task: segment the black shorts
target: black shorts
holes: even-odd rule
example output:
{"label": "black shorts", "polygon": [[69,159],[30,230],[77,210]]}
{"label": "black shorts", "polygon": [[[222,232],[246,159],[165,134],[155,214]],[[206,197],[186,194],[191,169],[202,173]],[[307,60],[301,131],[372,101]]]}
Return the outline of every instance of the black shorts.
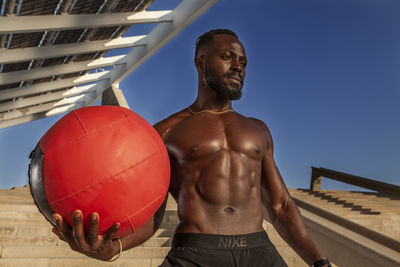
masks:
{"label": "black shorts", "polygon": [[162,264],[161,267],[176,266],[209,266],[222,267],[227,266],[231,267],[236,266],[255,267],[259,266],[272,267],[288,267],[277,251],[275,247],[270,241],[265,231],[263,231],[255,233],[243,235],[217,235],[211,234],[181,233],[175,234],[172,243],[172,247]]}

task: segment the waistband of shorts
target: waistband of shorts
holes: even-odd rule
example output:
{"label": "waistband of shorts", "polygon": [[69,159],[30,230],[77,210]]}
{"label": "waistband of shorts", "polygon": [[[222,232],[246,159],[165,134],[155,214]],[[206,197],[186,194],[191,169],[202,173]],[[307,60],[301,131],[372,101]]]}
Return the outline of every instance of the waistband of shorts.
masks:
{"label": "waistband of shorts", "polygon": [[270,242],[267,233],[264,231],[240,235],[222,235],[214,234],[192,233],[176,233],[173,238],[172,243],[172,247],[192,247],[199,248],[222,249],[231,249],[252,248],[257,247],[264,246]]}

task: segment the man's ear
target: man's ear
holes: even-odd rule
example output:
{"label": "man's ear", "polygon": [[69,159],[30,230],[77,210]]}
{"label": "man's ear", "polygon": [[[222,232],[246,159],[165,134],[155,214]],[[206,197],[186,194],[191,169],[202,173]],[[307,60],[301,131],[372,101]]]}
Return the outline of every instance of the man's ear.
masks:
{"label": "man's ear", "polygon": [[204,55],[200,55],[195,57],[195,66],[198,72],[204,72]]}

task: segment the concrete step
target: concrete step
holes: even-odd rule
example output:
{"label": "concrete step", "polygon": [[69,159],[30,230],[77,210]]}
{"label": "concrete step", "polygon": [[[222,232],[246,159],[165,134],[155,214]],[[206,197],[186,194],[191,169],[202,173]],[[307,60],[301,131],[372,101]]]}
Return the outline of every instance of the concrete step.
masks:
{"label": "concrete step", "polygon": [[20,236],[50,236],[55,235],[51,232],[52,226],[48,223],[44,225],[34,225],[12,226],[13,225],[5,226],[0,226],[0,235],[3,236],[15,236],[16,238]]}
{"label": "concrete step", "polygon": [[[40,212],[36,205],[32,204],[26,204],[4,203],[0,201],[0,218],[17,218],[15,219],[24,218],[35,218],[39,220],[43,216]],[[176,221],[178,217],[177,218],[176,202],[175,204],[167,205],[167,207],[164,215],[164,219],[169,220],[170,217],[172,221]]]}
{"label": "concrete step", "polygon": [[37,207],[33,204],[27,204],[23,205],[19,204],[5,204],[1,202],[0,203],[0,213],[5,211],[9,211],[28,212],[35,212],[39,213],[39,211]]}
{"label": "concrete step", "polygon": [[[383,223],[395,224],[400,226],[400,216],[396,215],[395,216],[391,215],[386,215],[388,216],[382,216],[383,218]],[[399,228],[400,230],[400,227]]]}
{"label": "concrete step", "polygon": [[363,214],[367,215],[370,214],[379,215],[382,213],[377,209],[372,209],[368,207],[362,206],[363,207],[355,206],[343,206],[342,204],[338,204],[333,202],[324,202],[313,199],[311,199],[297,198],[312,205],[323,209],[327,209],[341,214],[348,214],[352,213],[357,214]]}
{"label": "concrete step", "polygon": [[389,215],[383,216],[383,214],[375,214],[363,213],[357,210],[352,210],[351,208],[345,207],[340,207],[336,205],[329,204],[325,204],[319,205],[314,202],[314,203],[306,201],[307,203],[312,204],[312,205],[330,212],[348,219],[360,219],[371,220],[375,222],[376,223],[381,223],[385,221],[390,221],[394,223],[397,223],[397,218],[395,214],[393,218]]}
{"label": "concrete step", "polygon": [[38,211],[4,211],[4,210],[0,212],[0,219],[7,218],[20,219],[22,220],[23,219],[32,220],[30,219],[39,220],[44,220],[42,219],[43,215]]}
{"label": "concrete step", "polygon": [[308,195],[296,194],[291,196],[307,202],[315,206],[323,206],[327,205],[331,207],[336,207],[340,209],[354,209],[354,211],[358,211],[359,213],[358,209],[370,210],[372,212],[379,212],[379,206],[376,208],[371,206],[371,207],[365,204],[358,204],[339,199],[336,200],[322,199],[318,197],[312,195]]}
{"label": "concrete step", "polygon": [[49,246],[53,245],[55,246],[59,245],[62,241],[56,236],[53,233],[53,236],[33,236],[23,237],[23,236],[16,238],[16,236],[0,236],[0,245],[4,247],[7,246]]}
{"label": "concrete step", "polygon": [[158,229],[154,235],[154,236],[159,237],[171,237],[173,236],[175,232],[175,228],[168,229],[164,229],[160,228],[161,229]]}
{"label": "concrete step", "polygon": [[[0,190],[4,190],[0,193],[0,204],[3,205],[7,204],[14,205],[35,205],[33,198],[30,193],[30,191],[23,192],[19,192],[11,190],[7,190],[1,189]],[[177,205],[175,201],[172,196],[169,196],[166,208],[166,210],[177,210]]]}
{"label": "concrete step", "polygon": [[[322,191],[324,190],[320,191],[319,192],[327,196],[329,196],[333,198],[337,198],[342,200],[346,200],[346,202],[353,202],[363,204],[369,203],[379,205],[388,205],[399,206],[400,204],[400,199],[396,199],[374,195],[367,195],[360,193],[359,194],[352,192],[345,191],[341,192],[337,191]],[[316,196],[312,193],[306,192],[299,190],[291,190],[290,192],[292,196],[297,195],[303,195]]]}
{"label": "concrete step", "polygon": [[23,198],[28,198],[33,199],[31,194],[30,191],[26,191],[20,192],[13,190],[8,190],[0,189],[1,190],[0,194],[2,198],[8,197]]}
{"label": "concrete step", "polygon": [[34,202],[32,197],[27,197],[29,196],[24,197],[8,196],[4,196],[0,195],[0,203],[5,204],[27,204],[34,205]]}
{"label": "concrete step", "polygon": [[177,204],[176,202],[171,195],[169,195],[166,207],[166,210],[175,210],[176,212],[177,208]]}
{"label": "concrete step", "polygon": [[160,229],[172,229],[172,230],[176,229],[177,225],[178,227],[178,222],[163,222],[162,224],[161,222]]}
{"label": "concrete step", "polygon": [[30,190],[23,190],[21,191],[9,189],[0,189],[0,195],[3,197],[7,196],[14,197],[28,197],[28,196],[32,198],[32,194],[31,194]]}
{"label": "concrete step", "polygon": [[323,202],[321,203],[314,200],[305,199],[297,198],[312,205],[335,213],[342,216],[373,216],[383,218],[388,218],[391,220],[396,220],[396,216],[400,216],[400,214],[393,213],[393,208],[387,207],[381,208],[377,208],[369,206],[362,206],[361,208],[357,206],[353,207],[349,206],[343,206],[343,205],[330,202]]}
{"label": "concrete step", "polygon": [[149,247],[171,247],[172,238],[168,237],[153,237],[147,241],[143,244],[140,246]]}
{"label": "concrete step", "polygon": [[176,210],[166,210],[164,214],[163,221],[164,222],[174,222],[178,223],[179,221],[178,214]]}
{"label": "concrete step", "polygon": [[400,200],[400,197],[390,196],[374,192],[364,192],[350,191],[346,191],[326,190],[321,190],[321,192],[322,192],[334,195],[340,195],[348,197],[355,196],[359,197],[360,198],[364,198],[362,197],[369,198],[387,199],[394,200]]}
{"label": "concrete step", "polygon": [[[85,259],[87,257],[72,250],[66,246],[36,246],[32,247],[28,246],[25,247],[21,246],[8,246],[2,248],[2,258],[6,259],[9,258],[30,258],[34,259],[39,258],[81,258]],[[137,247],[127,251],[122,252],[121,258],[132,258],[143,259],[160,258],[164,258],[170,249],[169,247],[159,247],[155,248],[151,247]]]}
{"label": "concrete step", "polygon": [[[38,235],[32,236],[0,236],[0,245],[4,247],[27,246],[68,246],[65,242],[59,239],[56,235],[52,234],[53,235],[48,235],[42,236]],[[162,237],[154,236],[143,244],[140,246],[151,247],[167,247],[171,245],[171,238],[167,237]]]}
{"label": "concrete step", "polygon": [[0,226],[20,226],[18,225],[25,226],[32,226],[39,225],[41,226],[51,224],[42,216],[38,217],[35,217],[30,219],[18,218],[0,218]]}
{"label": "concrete step", "polygon": [[[9,227],[17,227],[19,226],[23,227],[30,226],[39,226],[44,227],[51,226],[51,225],[41,214],[40,217],[34,217],[26,219],[27,218],[12,218],[10,217],[9,219],[5,218],[0,218],[0,229]],[[168,227],[166,228],[175,227],[179,223],[179,219],[172,217],[168,218],[165,218],[165,219],[161,225],[161,227]],[[1,234],[1,230],[0,231],[0,235]]]}
{"label": "concrete step", "polygon": [[[355,205],[366,206],[366,207],[381,208],[389,207],[393,208],[400,207],[400,203],[396,203],[388,201],[368,200],[356,199],[342,198],[338,198],[336,199],[342,200],[347,202],[345,203],[351,203]],[[336,198],[336,197],[334,198],[335,200]]]}
{"label": "concrete step", "polygon": [[[0,226],[0,237],[9,237],[11,236],[16,238],[25,237],[34,237],[38,236],[45,237],[51,237],[55,235],[52,232],[52,226],[48,225],[49,226],[18,226],[20,227],[12,226],[6,227]],[[176,225],[171,224],[169,228],[161,228],[157,230],[154,236],[161,237],[168,237],[172,236],[175,230]]]}
{"label": "concrete step", "polygon": [[369,194],[358,193],[342,191],[342,192],[337,191],[333,191],[327,192],[320,191],[321,193],[332,196],[341,198],[342,197],[346,199],[363,200],[372,200],[386,202],[391,201],[389,202],[398,203],[400,202],[400,198],[386,196]]}
{"label": "concrete step", "polygon": [[[5,211],[0,213],[0,226],[12,226],[25,225],[23,226],[30,225],[45,225],[50,224],[41,213],[37,212],[21,212]],[[166,211],[164,216],[163,223],[171,224],[175,224],[179,223],[179,220],[176,211]]]}
{"label": "concrete step", "polygon": [[[29,266],[42,267],[47,267],[51,266],[49,264],[50,260],[46,258],[31,260],[33,259],[6,259],[0,258],[0,267],[25,267]],[[34,266],[33,264],[34,262]]]}
{"label": "concrete step", "polygon": [[363,225],[367,227],[374,225],[381,225],[382,223],[382,221],[376,220],[367,219],[361,218],[354,218],[350,220],[358,224]]}
{"label": "concrete step", "polygon": [[[42,214],[38,213],[22,212],[14,212],[11,211],[7,212],[0,212],[0,225],[4,226],[15,225],[28,225],[45,224],[49,223]],[[163,222],[168,223],[177,223],[180,221],[179,220],[176,214],[172,214],[167,211],[166,212],[163,221]]]}
{"label": "concrete step", "polygon": [[38,258],[34,260],[34,265],[32,259],[0,259],[0,267],[26,267],[30,266],[39,267],[83,267],[81,266],[90,267],[149,267],[155,267],[159,266],[162,262],[164,258],[142,259],[121,259],[121,258],[114,262],[106,262],[88,258],[86,259],[58,259]]}

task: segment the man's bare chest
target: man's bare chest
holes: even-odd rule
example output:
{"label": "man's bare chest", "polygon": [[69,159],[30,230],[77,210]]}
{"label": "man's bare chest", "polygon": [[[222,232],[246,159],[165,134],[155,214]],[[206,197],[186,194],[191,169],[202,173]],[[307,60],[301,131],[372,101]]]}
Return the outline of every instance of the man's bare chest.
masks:
{"label": "man's bare chest", "polygon": [[166,141],[167,147],[170,153],[178,159],[183,159],[194,160],[213,155],[218,152],[222,152],[239,153],[246,157],[254,159],[261,159],[266,149],[266,138],[265,133],[261,127],[253,120],[240,115],[232,114],[217,115],[205,114],[198,114],[188,118],[177,125],[170,132]]}

